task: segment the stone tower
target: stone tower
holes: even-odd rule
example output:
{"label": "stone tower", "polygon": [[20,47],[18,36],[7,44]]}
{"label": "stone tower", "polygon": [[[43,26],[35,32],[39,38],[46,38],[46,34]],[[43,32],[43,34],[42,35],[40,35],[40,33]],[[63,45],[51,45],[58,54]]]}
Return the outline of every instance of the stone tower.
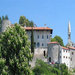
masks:
{"label": "stone tower", "polygon": [[8,20],[3,20],[2,23],[2,27],[1,32],[4,32],[5,31],[7,27],[11,25],[11,22]]}
{"label": "stone tower", "polygon": [[71,27],[70,22],[69,20],[68,29],[68,42],[70,45],[71,41]]}

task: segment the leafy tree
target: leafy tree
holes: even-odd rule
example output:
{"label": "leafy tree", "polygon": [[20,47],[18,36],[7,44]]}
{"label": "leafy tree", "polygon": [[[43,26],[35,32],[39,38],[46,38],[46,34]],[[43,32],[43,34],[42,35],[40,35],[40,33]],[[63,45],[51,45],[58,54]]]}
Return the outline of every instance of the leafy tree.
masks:
{"label": "leafy tree", "polygon": [[27,20],[25,16],[20,16],[19,23],[21,26],[32,27],[34,26],[34,24],[31,20],[30,22],[28,19]]}
{"label": "leafy tree", "polygon": [[51,42],[56,42],[54,41],[58,42],[61,46],[64,46],[63,39],[59,36],[56,35],[54,38],[51,38]]}
{"label": "leafy tree", "polygon": [[64,64],[60,64],[60,68],[61,72],[62,75],[69,75],[68,71],[68,67]]}
{"label": "leafy tree", "polygon": [[49,65],[41,60],[37,60],[36,65],[33,70],[34,74],[37,75],[57,75],[55,74],[52,72],[51,72],[53,68],[53,67]]}
{"label": "leafy tree", "polygon": [[34,53],[34,37],[33,33],[33,29],[32,27],[31,34],[31,52]]}
{"label": "leafy tree", "polygon": [[[28,38],[24,29],[19,26],[20,25],[15,24],[14,27],[11,27],[7,28],[7,30],[0,35],[0,62],[3,61],[3,62],[4,63],[0,63],[0,66],[3,64],[3,68],[5,64],[5,68],[6,67],[8,68],[2,69],[2,71],[3,73],[6,72],[7,74],[5,75],[31,75],[32,71],[30,69],[29,64],[29,60],[31,60],[32,56],[31,52],[29,48],[30,48],[30,44],[28,40]],[[5,74],[3,74],[1,74],[3,75]]]}
{"label": "leafy tree", "polygon": [[8,20],[8,16],[6,14],[5,19],[6,20]]}

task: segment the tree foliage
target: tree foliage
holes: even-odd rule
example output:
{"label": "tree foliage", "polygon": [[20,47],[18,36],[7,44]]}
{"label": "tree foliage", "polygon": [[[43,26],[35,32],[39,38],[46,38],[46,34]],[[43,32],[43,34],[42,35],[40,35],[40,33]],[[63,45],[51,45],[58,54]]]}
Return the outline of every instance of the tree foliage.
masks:
{"label": "tree foliage", "polygon": [[56,35],[54,38],[51,38],[51,42],[57,42],[62,46],[64,46],[63,39],[59,36]]}
{"label": "tree foliage", "polygon": [[56,68],[55,68],[50,65],[49,65],[41,60],[37,60],[36,65],[33,70],[34,74],[37,75],[60,75],[60,71]]}
{"label": "tree foliage", "polygon": [[20,16],[19,23],[21,26],[31,27],[35,26],[34,25],[33,21],[29,21],[25,16]]}
{"label": "tree foliage", "polygon": [[[32,70],[31,72],[29,65],[29,60],[31,60],[32,56],[31,52],[29,48],[30,48],[30,42],[28,40],[28,36],[26,34],[25,30],[18,25],[16,24],[15,23],[14,27],[11,27],[7,28],[7,30],[0,35],[0,67],[4,67],[0,70],[3,72],[1,72],[0,73],[4,73],[3,71],[4,71],[8,74],[5,75],[31,75]],[[1,74],[3,75],[5,74]]]}

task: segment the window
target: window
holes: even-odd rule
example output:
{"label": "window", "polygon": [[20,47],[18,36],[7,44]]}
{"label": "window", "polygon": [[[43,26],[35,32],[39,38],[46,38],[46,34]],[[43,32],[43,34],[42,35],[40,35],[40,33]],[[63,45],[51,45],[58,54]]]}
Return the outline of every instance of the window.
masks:
{"label": "window", "polygon": [[65,50],[62,51],[65,52]]}
{"label": "window", "polygon": [[61,56],[60,57],[61,59]]}
{"label": "window", "polygon": [[66,52],[67,54],[67,49]]}
{"label": "window", "polygon": [[72,56],[74,54],[72,51]]}
{"label": "window", "polygon": [[44,57],[46,54],[44,50],[44,52]]}
{"label": "window", "polygon": [[34,42],[34,47],[36,47],[36,42]]}
{"label": "window", "polygon": [[44,35],[42,35],[42,39],[44,39]]}
{"label": "window", "polygon": [[39,41],[37,44],[37,47],[41,46],[40,45]]}
{"label": "window", "polygon": [[37,37],[39,40],[39,35]]}
{"label": "window", "polygon": [[43,46],[44,46],[43,42],[42,45]]}
{"label": "window", "polygon": [[51,57],[49,57],[49,62],[51,62]]}
{"label": "window", "polygon": [[72,62],[72,57],[71,60]]}
{"label": "window", "polygon": [[47,34],[47,38],[48,40],[48,36]]}
{"label": "window", "polygon": [[66,58],[67,60],[67,55]]}
{"label": "window", "polygon": [[65,58],[65,56],[62,57]]}

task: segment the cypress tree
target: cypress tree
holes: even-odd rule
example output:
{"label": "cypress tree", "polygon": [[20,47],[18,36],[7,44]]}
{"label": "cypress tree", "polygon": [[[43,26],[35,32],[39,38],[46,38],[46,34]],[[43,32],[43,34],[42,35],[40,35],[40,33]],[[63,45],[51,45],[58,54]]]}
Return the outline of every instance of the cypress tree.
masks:
{"label": "cypress tree", "polygon": [[32,26],[31,35],[31,52],[34,53],[34,37],[33,32],[33,28]]}

